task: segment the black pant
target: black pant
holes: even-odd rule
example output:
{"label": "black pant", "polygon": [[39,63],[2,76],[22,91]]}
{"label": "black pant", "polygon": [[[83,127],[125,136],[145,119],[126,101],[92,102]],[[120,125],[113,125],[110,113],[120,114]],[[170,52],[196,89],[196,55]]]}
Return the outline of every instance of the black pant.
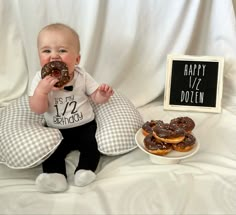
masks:
{"label": "black pant", "polygon": [[71,151],[76,150],[80,150],[80,156],[78,165],[75,172],[80,169],[90,170],[94,172],[98,165],[100,157],[100,152],[98,151],[97,142],[95,136],[96,131],[97,127],[95,120],[94,120],[84,125],[72,128],[66,129],[62,129],[60,130],[64,139],[62,141],[58,147],[52,155],[42,164],[44,173],[60,173],[66,176],[67,178],[66,171],[65,158]]}

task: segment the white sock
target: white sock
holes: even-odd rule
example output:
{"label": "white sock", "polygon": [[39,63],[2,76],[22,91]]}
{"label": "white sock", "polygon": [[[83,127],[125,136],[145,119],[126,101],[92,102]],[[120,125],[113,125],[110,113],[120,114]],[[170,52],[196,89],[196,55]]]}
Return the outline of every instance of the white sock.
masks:
{"label": "white sock", "polygon": [[86,170],[80,169],[82,170],[78,170],[75,174],[74,182],[76,186],[80,186],[78,187],[84,186],[89,184],[93,181],[95,180],[96,176],[96,174],[90,170]]}
{"label": "white sock", "polygon": [[41,173],[36,179],[36,185],[37,189],[41,192],[62,192],[66,190],[68,186],[66,178],[63,174],[53,173]]}

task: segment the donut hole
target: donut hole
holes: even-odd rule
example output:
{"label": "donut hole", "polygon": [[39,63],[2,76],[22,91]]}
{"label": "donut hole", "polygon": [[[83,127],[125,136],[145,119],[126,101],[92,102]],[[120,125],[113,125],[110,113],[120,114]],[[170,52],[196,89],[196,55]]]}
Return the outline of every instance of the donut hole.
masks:
{"label": "donut hole", "polygon": [[61,74],[60,70],[55,69],[57,70],[52,70],[51,76],[55,77],[56,78],[61,78]]}

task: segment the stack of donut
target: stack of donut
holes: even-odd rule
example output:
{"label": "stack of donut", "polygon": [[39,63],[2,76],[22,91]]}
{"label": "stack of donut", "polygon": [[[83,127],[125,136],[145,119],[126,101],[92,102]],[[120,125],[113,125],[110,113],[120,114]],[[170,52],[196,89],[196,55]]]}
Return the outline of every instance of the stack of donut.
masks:
{"label": "stack of donut", "polygon": [[170,151],[175,150],[181,152],[186,152],[191,150],[196,142],[196,139],[192,133],[193,128],[194,129],[195,125],[194,121],[189,117],[179,117],[172,119],[169,123],[165,123],[161,120],[153,120],[145,122],[142,127],[142,132],[145,137],[144,140],[144,145],[146,150],[153,154],[162,155],[167,155]]}

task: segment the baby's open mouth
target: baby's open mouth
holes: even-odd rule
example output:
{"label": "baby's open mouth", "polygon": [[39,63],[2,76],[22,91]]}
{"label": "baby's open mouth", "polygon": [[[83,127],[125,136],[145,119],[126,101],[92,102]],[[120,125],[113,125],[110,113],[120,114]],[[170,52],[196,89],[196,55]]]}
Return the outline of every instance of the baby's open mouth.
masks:
{"label": "baby's open mouth", "polygon": [[59,78],[61,77],[61,72],[58,70],[53,70],[51,74],[52,77]]}

